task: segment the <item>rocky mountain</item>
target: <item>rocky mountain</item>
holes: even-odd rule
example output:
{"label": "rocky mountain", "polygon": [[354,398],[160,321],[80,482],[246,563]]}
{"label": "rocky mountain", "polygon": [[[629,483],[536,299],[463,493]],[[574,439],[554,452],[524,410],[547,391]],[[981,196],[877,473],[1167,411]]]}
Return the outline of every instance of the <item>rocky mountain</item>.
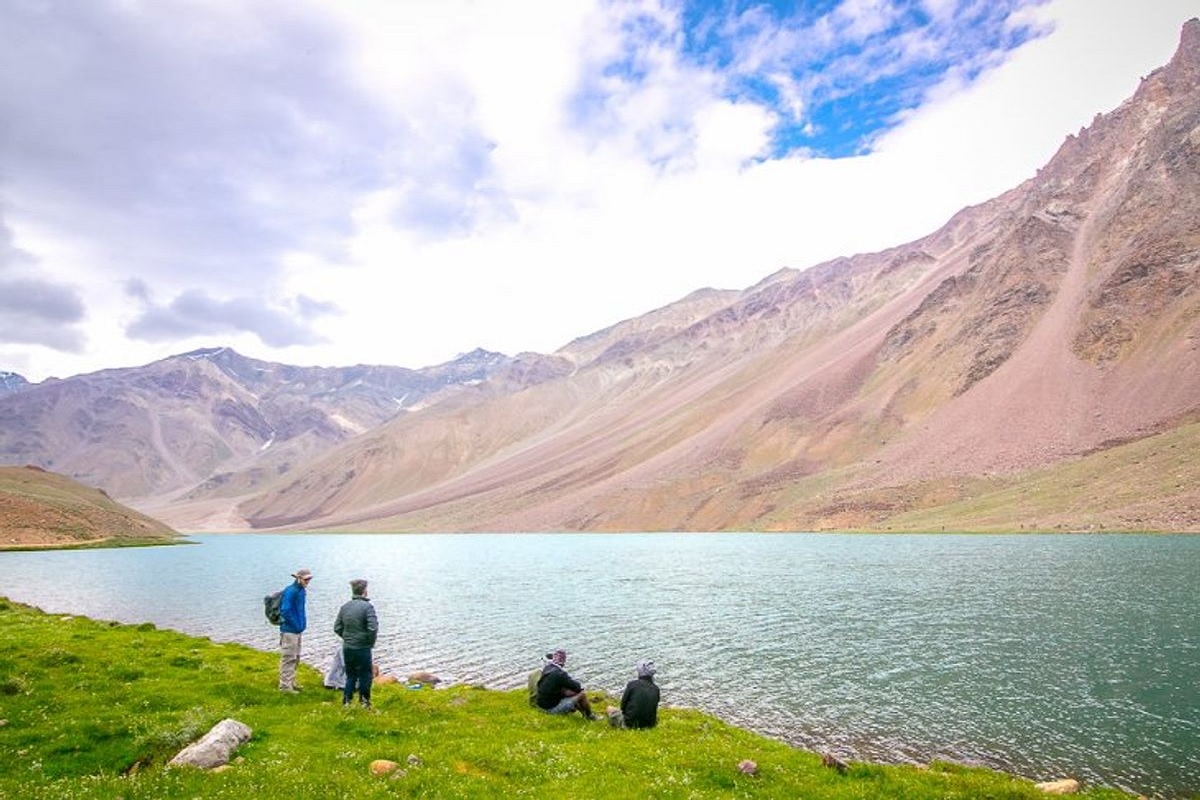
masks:
{"label": "rocky mountain", "polygon": [[519,364],[519,359],[478,350],[444,364],[419,370],[382,366],[296,367],[247,358],[225,347],[182,354],[137,368],[108,370],[61,380],[54,379],[0,396],[0,463],[37,465],[104,489],[112,495],[153,507],[159,499],[244,494],[343,442],[435,397],[444,399]]}
{"label": "rocky mountain", "polygon": [[1185,454],[1197,451],[1200,408],[1200,20],[1183,28],[1180,48],[1170,63],[1145,78],[1133,98],[1070,137],[1037,176],[989,202],[964,210],[924,239],[882,252],[843,258],[800,271],[784,270],[741,292],[700,291],[666,308],[577,340],[556,353],[538,382],[494,386],[400,415],[325,454],[237,506],[237,519],[257,528],[408,530],[617,530],[1098,528],[1200,530],[1200,473]]}
{"label": "rocky mountain", "polygon": [[699,290],[673,304],[574,340],[554,354],[502,355],[481,350],[421,371],[379,366],[308,368],[255,361],[227,349],[200,350],[146,365],[29,385],[17,376],[0,383],[0,463],[53,468],[184,529],[512,530],[1113,529],[1200,530],[1200,466],[1192,456],[1200,442],[1200,21],[1192,20],[1171,63],[1146,77],[1133,97],[1068,139],[1038,175],[989,202],[962,210],[936,232],[903,246],[775,273],[743,291]]}
{"label": "rocky mountain", "polygon": [[0,396],[25,389],[30,385],[23,376],[16,373],[4,371],[0,371]]}

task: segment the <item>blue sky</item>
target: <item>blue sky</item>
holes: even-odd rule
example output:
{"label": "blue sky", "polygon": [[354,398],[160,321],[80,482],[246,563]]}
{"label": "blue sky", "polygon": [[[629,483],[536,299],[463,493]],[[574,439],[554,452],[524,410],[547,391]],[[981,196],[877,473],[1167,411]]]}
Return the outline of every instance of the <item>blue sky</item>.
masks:
{"label": "blue sky", "polygon": [[654,79],[664,52],[673,54],[682,69],[709,77],[718,96],[731,103],[762,108],[771,118],[768,139],[753,158],[761,161],[795,156],[837,158],[870,153],[877,138],[902,122],[906,113],[923,105],[929,93],[950,79],[969,84],[1031,39],[1050,33],[1053,25],[1024,12],[1042,5],[1040,0],[969,0],[955,3],[893,2],[723,2],[705,0],[664,5],[616,4],[615,12],[623,39],[619,50],[594,66],[575,99],[576,123],[584,127],[603,127],[610,101]]}
{"label": "blue sky", "polygon": [[527,0],[498,4],[451,0],[375,1],[131,0],[49,3],[0,2],[0,367],[35,380],[138,364],[197,347],[228,345],[255,357],[300,364],[387,363],[419,368],[473,349],[551,352],[572,339],[661,306],[702,287],[744,288],[776,270],[899,244],[933,231],[961,207],[990,198],[1031,176],[1067,136],[1133,93],[1139,78],[1171,57],[1183,21],[1200,13],[1200,0],[911,0],[829,0],[807,3]]}
{"label": "blue sky", "polygon": [[819,157],[837,158],[869,153],[876,138],[901,122],[904,112],[920,107],[928,93],[953,74],[967,82],[1002,62],[1008,53],[1050,28],[1022,15],[1023,9],[1036,5],[1025,0],[989,0],[938,5],[919,2],[846,4],[830,2],[688,2],[681,9],[683,55],[699,67],[724,76],[722,94],[730,100],[767,106],[775,117],[769,145],[760,158],[782,158],[800,152]]}

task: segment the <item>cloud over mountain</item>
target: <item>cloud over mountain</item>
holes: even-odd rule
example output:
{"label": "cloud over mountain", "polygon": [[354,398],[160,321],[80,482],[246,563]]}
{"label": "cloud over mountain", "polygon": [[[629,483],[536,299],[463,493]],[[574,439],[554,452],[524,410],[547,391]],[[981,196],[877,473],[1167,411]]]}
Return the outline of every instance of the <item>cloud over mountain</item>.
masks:
{"label": "cloud over mountain", "polygon": [[[193,347],[229,343],[261,356],[301,362],[392,361],[419,367],[480,346],[508,352],[553,350],[574,335],[663,305],[699,286],[744,287],[766,272],[888,246],[920,235],[957,208],[981,201],[1031,174],[1066,132],[1128,94],[1139,75],[1164,59],[1190,2],[1092,1],[742,3],[579,0],[507,4],[229,1],[96,2],[63,4],[7,3],[0,7],[0,214],[14,247],[38,265],[1,268],[12,292],[43,291],[24,305],[40,309],[0,342],[0,362],[38,379],[97,368],[114,352],[129,366]],[[342,310],[283,321],[303,296]],[[66,302],[72,293],[83,308],[68,320]],[[138,281],[151,301],[123,289]]]}

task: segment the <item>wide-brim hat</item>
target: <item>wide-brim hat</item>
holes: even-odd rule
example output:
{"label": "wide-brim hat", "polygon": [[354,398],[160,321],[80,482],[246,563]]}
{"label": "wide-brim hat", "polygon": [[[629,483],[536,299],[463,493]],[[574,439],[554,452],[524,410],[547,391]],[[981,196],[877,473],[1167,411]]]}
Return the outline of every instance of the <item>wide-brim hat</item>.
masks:
{"label": "wide-brim hat", "polygon": [[297,579],[310,579],[314,574],[308,569],[300,569],[291,575]]}

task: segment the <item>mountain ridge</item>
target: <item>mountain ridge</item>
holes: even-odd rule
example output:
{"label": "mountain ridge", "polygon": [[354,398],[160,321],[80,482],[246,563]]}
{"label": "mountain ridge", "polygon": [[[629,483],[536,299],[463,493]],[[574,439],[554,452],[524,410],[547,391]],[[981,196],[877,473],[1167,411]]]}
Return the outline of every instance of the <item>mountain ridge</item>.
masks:
{"label": "mountain ridge", "polygon": [[112,369],[34,384],[0,396],[0,461],[11,464],[33,464],[71,476],[126,499],[169,497],[180,491],[223,494],[245,492],[334,445],[435,397],[444,397],[487,378],[514,363],[515,359],[480,349],[452,361],[418,370],[385,366],[300,367],[248,358],[227,347],[197,349],[134,368]]}

